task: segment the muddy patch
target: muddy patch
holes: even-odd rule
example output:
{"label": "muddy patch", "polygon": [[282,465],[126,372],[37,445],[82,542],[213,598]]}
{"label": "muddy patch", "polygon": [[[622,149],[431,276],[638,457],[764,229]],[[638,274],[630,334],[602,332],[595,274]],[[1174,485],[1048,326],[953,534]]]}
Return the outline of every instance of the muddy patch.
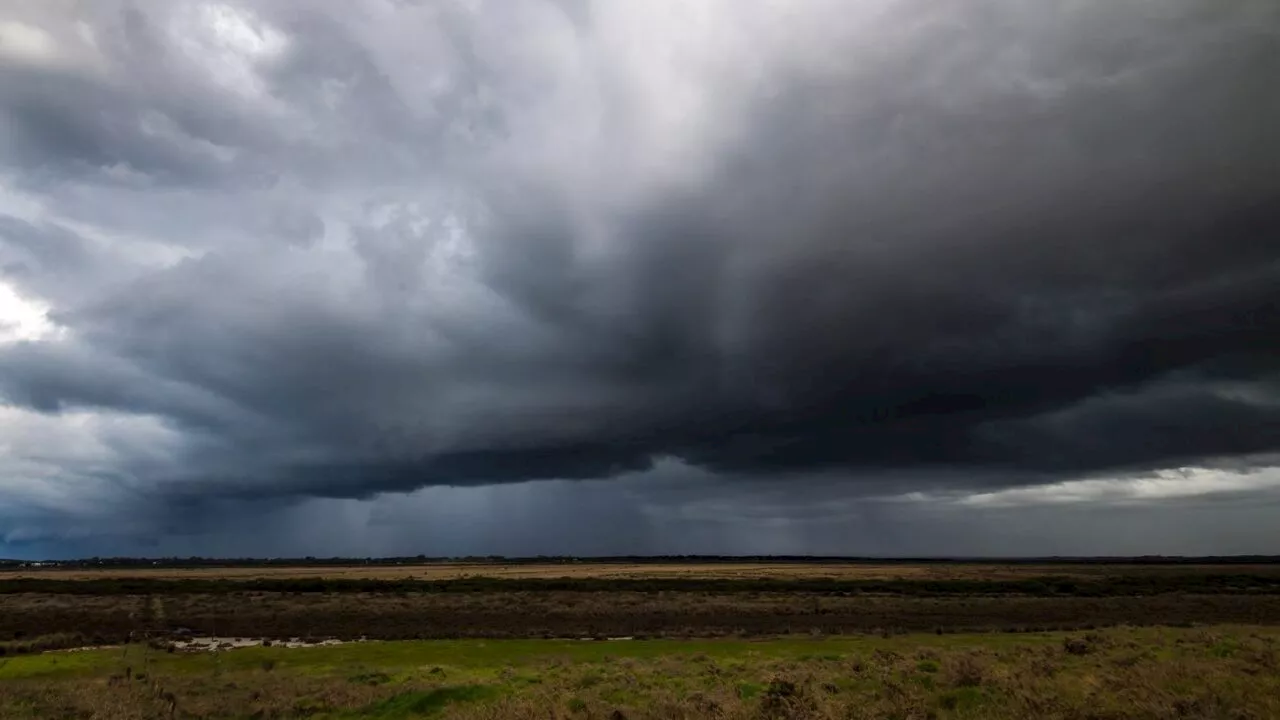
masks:
{"label": "muddy patch", "polygon": [[232,637],[213,637],[193,637],[170,641],[166,644],[176,651],[199,652],[216,652],[251,647],[271,647],[300,648],[332,646],[363,641],[359,640],[354,641],[334,639],[312,640],[300,638],[292,638],[281,640],[274,640],[262,638]]}

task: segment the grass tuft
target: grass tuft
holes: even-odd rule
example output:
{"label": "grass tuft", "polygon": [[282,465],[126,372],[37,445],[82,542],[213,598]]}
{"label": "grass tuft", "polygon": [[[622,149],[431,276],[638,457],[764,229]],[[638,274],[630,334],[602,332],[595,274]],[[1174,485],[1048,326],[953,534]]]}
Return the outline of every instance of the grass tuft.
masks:
{"label": "grass tuft", "polygon": [[427,716],[439,714],[452,704],[476,702],[494,697],[498,693],[495,688],[483,685],[466,685],[436,688],[431,690],[404,692],[364,708],[356,717],[367,718],[388,719]]}

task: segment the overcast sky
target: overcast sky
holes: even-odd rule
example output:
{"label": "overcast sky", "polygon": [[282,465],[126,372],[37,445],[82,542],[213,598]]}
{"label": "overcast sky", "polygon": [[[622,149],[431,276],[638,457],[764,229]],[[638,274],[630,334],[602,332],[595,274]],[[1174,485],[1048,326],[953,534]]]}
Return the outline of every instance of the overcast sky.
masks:
{"label": "overcast sky", "polygon": [[248,555],[782,553],[958,555],[1280,553],[1280,4],[1270,0],[695,0],[226,0],[0,0],[0,557],[130,554]]}

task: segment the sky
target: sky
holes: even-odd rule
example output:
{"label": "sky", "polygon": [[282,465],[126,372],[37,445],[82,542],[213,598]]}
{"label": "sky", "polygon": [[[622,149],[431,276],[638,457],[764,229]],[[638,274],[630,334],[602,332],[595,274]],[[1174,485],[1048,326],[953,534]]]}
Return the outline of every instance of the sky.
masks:
{"label": "sky", "polygon": [[0,558],[112,555],[354,556],[503,554],[1188,555],[1280,552],[1280,92],[1280,5],[1271,0],[975,0],[957,4],[918,0],[225,0],[0,0]]}

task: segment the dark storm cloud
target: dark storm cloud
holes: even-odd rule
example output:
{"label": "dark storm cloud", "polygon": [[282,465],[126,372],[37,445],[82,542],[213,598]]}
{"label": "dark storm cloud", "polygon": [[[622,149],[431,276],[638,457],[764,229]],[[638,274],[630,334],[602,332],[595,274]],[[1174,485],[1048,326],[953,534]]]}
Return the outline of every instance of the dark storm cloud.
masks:
{"label": "dark storm cloud", "polygon": [[[80,410],[142,418],[169,442],[140,460],[133,446],[95,460],[127,478],[113,481],[171,498],[370,495],[434,485],[610,477],[644,470],[665,456],[729,477],[831,477],[901,480],[902,493],[924,484],[996,485],[1209,463],[1262,464],[1280,448],[1280,274],[1280,100],[1280,11],[1269,2],[1101,2],[1066,5],[990,0],[949,8],[921,2],[803,4],[785,18],[750,3],[712,4],[683,16],[586,3],[345,5],[103,3],[81,18],[69,3],[30,11],[5,27],[43,28],[57,52],[9,51],[0,65],[0,173],[40,211],[0,210],[0,279],[47,306],[64,335],[0,344],[0,393],[8,404],[46,414]],[[78,20],[93,39],[73,44]]]}

